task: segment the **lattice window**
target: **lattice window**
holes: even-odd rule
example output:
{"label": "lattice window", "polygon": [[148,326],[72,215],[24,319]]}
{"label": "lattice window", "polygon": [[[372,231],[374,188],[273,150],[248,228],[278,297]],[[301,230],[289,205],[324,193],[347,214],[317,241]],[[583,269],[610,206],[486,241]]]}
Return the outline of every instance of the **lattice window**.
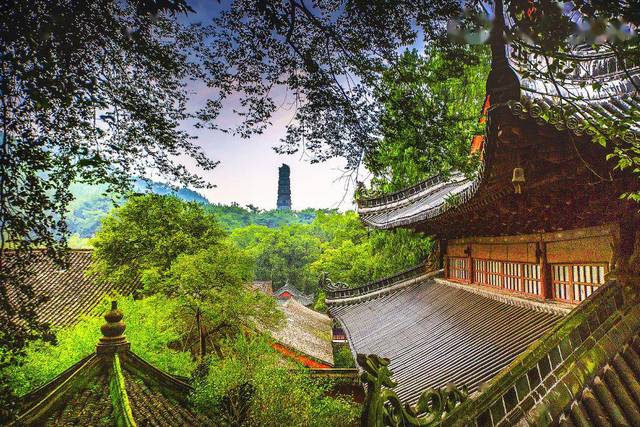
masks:
{"label": "lattice window", "polygon": [[557,264],[552,266],[553,280],[553,294],[555,299],[578,303],[589,297],[600,285],[604,284],[604,276],[606,273],[606,265],[575,264],[571,265],[565,265]]}
{"label": "lattice window", "polygon": [[566,265],[552,265],[552,275],[553,293],[554,299],[569,301],[570,299],[569,289],[570,285],[570,266]]}
{"label": "lattice window", "polygon": [[462,281],[468,281],[468,258],[449,257],[449,278]]}
{"label": "lattice window", "polygon": [[509,262],[503,262],[504,280],[504,288],[513,291],[521,291],[521,264],[517,263]]}
{"label": "lattice window", "polygon": [[487,261],[482,259],[474,259],[474,282],[478,284],[484,285],[488,285]]}
{"label": "lattice window", "polygon": [[601,265],[600,266],[594,265],[573,265],[572,268],[573,290],[573,297],[574,301],[582,301],[592,294],[598,286],[604,284],[605,266]]}
{"label": "lattice window", "polygon": [[539,264],[522,264],[523,272],[524,288],[524,292],[535,295],[540,295],[541,287],[541,272]]}
{"label": "lattice window", "polygon": [[495,261],[487,260],[487,284],[491,286],[500,287],[502,286],[502,266],[500,261]]}

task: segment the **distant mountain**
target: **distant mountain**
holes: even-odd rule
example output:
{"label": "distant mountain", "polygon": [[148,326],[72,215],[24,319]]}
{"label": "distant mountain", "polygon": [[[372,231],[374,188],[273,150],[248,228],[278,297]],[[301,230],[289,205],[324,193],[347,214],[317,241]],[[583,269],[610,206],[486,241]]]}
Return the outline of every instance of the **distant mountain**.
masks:
{"label": "distant mountain", "polygon": [[[252,224],[261,225],[272,228],[299,223],[310,223],[315,218],[317,211],[313,209],[306,209],[302,211],[293,211],[261,210],[253,206],[242,207],[236,203],[229,205],[212,204],[206,197],[195,191],[185,188],[175,190],[166,184],[157,182],[139,180],[134,183],[133,190],[138,193],[152,193],[162,195],[172,194],[184,201],[201,203],[206,206],[207,210],[215,215],[223,226],[228,230]],[[67,220],[69,232],[83,238],[93,237],[100,226],[100,220],[117,204],[121,204],[123,200],[114,201],[109,197],[105,196],[106,186],[95,186],[84,184],[75,184],[70,188],[76,199],[70,204]]]}
{"label": "distant mountain", "polygon": [[180,188],[177,192],[167,184],[156,182],[148,182],[141,180],[137,180],[134,184],[134,191],[137,192],[145,193],[149,192],[160,195],[165,195],[172,194],[185,201],[193,201],[205,204],[210,204],[209,200],[204,196],[197,192],[186,188]]}

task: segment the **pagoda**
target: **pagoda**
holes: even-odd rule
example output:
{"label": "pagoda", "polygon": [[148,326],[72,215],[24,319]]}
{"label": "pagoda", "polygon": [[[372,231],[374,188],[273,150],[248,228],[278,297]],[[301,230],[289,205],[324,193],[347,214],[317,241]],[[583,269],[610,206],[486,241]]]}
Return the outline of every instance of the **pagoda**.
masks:
{"label": "pagoda", "polygon": [[284,163],[278,170],[279,171],[278,186],[277,209],[280,210],[291,210],[291,200],[290,177],[290,167]]}
{"label": "pagoda", "polygon": [[[474,177],[459,173],[433,177],[407,189],[379,197],[358,200],[358,212],[365,226],[380,229],[408,228],[433,236],[436,248],[425,263],[382,280],[355,288],[325,285],[329,312],[341,325],[359,362],[368,391],[362,425],[478,425],[640,425],[640,276],[640,221],[637,204],[620,198],[620,194],[639,191],[639,181],[630,171],[615,169],[607,159],[615,144],[640,145],[640,124],[636,122],[618,138],[602,145],[593,141],[595,119],[613,123],[634,116],[640,106],[640,66],[620,63],[613,52],[580,47],[569,55],[581,65],[562,88],[552,81],[533,77],[508,53],[498,24],[491,33],[492,62],[483,114],[486,120],[485,135],[472,141],[482,160]],[[594,80],[603,83],[598,90],[589,89]]]}

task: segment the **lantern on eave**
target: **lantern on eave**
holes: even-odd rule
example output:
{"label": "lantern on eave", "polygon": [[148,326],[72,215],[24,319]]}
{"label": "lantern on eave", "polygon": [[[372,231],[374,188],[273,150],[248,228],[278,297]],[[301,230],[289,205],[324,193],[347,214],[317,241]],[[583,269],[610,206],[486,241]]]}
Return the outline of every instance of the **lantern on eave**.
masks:
{"label": "lantern on eave", "polygon": [[514,186],[515,194],[521,194],[522,192],[522,188],[526,182],[525,177],[525,172],[524,168],[520,167],[516,167],[513,171],[512,183]]}

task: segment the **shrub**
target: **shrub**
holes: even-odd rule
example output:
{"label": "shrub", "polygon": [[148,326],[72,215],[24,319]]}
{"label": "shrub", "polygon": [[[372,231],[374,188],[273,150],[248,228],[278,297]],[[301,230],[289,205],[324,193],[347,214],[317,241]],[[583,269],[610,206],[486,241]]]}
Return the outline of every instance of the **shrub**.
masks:
{"label": "shrub", "polygon": [[[209,357],[209,372],[205,378],[197,382],[193,399],[197,408],[211,417],[224,421],[226,425],[247,426],[350,426],[356,423],[358,408],[347,399],[336,399],[324,396],[330,384],[324,381],[313,380],[305,375],[305,370],[283,361],[263,337],[240,337],[232,342],[227,342],[225,358]],[[249,408],[241,419],[237,417],[243,411],[230,411],[229,408],[241,408],[248,400]],[[252,390],[250,397],[237,392],[243,388]],[[242,400],[229,404],[229,400]]]}

